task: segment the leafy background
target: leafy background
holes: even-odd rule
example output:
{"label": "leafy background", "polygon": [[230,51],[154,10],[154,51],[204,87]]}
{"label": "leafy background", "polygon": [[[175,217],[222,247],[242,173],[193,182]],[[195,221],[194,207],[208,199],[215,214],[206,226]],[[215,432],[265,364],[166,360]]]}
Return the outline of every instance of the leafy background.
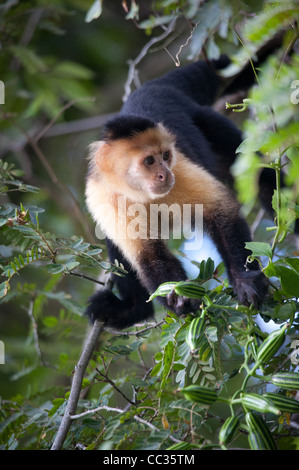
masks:
{"label": "leafy background", "polygon": [[[120,108],[124,96],[145,80],[197,58],[216,58],[223,52],[235,58],[228,74],[235,73],[269,39],[284,27],[283,47],[271,56],[258,75],[258,85],[246,96],[232,97],[226,110],[223,102],[218,103],[219,109],[243,127],[245,140],[238,150],[238,159],[234,169],[236,190],[244,212],[259,242],[247,245],[253,256],[261,256],[265,272],[271,280],[271,295],[260,312],[237,305],[216,252],[198,253],[199,258],[188,261],[199,290],[205,288],[203,308],[194,316],[178,318],[157,309],[157,323],[139,326],[122,333],[107,331],[102,333],[97,350],[89,364],[83,384],[77,416],[63,445],[67,449],[166,449],[176,446],[180,449],[227,448],[298,448],[298,404],[274,399],[295,400],[298,387],[298,329],[299,265],[296,241],[292,233],[298,212],[298,104],[291,102],[292,82],[299,77],[298,55],[286,56],[298,38],[298,2],[236,1],[167,1],[141,2],[61,0],[51,4],[40,0],[32,2],[8,1],[0,5],[1,53],[0,58],[0,79],[5,83],[5,104],[1,104],[0,174],[1,186],[0,238],[1,250],[1,292],[0,338],[5,347],[5,364],[0,365],[1,418],[0,431],[1,449],[47,449],[51,447],[65,409],[73,371],[87,334],[87,320],[82,316],[88,297],[94,290],[99,273],[116,272],[123,276],[122,266],[106,264],[104,247],[95,236],[95,229],[86,212],[84,198],[87,146],[99,136],[100,127],[108,116]],[[278,184],[273,200],[275,221],[261,211],[257,198],[257,180],[260,169],[256,151],[263,152],[263,164],[275,167]],[[268,332],[287,325],[287,336],[265,343]],[[279,179],[287,156],[287,187],[281,188]],[[266,390],[277,394],[263,404],[259,401]],[[275,383],[275,373],[296,373],[287,379],[281,378]],[[200,316],[206,320],[198,338]],[[263,405],[263,415],[253,413]],[[227,429],[227,417],[233,429]],[[230,438],[223,442],[223,433]],[[173,244],[174,251],[182,248]]]}

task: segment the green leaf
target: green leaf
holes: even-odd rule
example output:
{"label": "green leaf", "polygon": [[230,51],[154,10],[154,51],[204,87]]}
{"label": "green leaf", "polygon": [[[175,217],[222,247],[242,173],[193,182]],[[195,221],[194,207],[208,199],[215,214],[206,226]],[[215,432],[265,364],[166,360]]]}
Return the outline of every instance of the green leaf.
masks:
{"label": "green leaf", "polygon": [[154,358],[156,362],[160,362],[163,358],[163,353],[160,351],[158,352],[154,355]]}
{"label": "green leaf", "polygon": [[231,416],[226,419],[226,420],[222,426],[221,429],[219,433],[219,441],[221,445],[225,445],[231,441],[235,434],[238,428],[239,424],[239,417],[235,416]]}
{"label": "green leaf", "polygon": [[64,402],[64,398],[56,398],[58,399],[54,399],[52,402],[53,405],[57,406],[61,406]]}
{"label": "green leaf", "polygon": [[[295,216],[294,205],[290,199],[291,198],[287,197],[284,193],[281,193],[280,198],[280,208],[279,212],[280,220],[280,225],[284,227],[283,228],[287,230],[289,226],[293,223],[296,217]],[[277,215],[278,214],[277,199],[277,190],[275,189],[273,193],[272,202],[272,206]]]}
{"label": "green leaf", "polygon": [[158,362],[153,368],[151,372],[151,376],[154,377],[158,375],[159,375],[159,373],[162,367],[162,362]]}
{"label": "green leaf", "polygon": [[257,353],[257,360],[264,364],[268,362],[277,352],[284,342],[285,336],[285,332],[289,324],[285,324],[282,328],[272,331],[259,347]]}
{"label": "green leaf", "polygon": [[208,339],[211,343],[215,343],[219,341],[218,335],[217,332],[217,327],[213,326],[209,326],[206,330],[206,334],[208,338]]}
{"label": "green leaf", "polygon": [[270,244],[262,242],[246,242],[245,244],[245,248],[252,251],[252,255],[257,257],[262,256],[267,256],[271,260],[273,255],[272,250]]}
{"label": "green leaf", "polygon": [[174,363],[173,366],[173,370],[179,371],[181,370],[185,370],[185,368],[186,368],[184,364],[176,363]]}
{"label": "green leaf", "polygon": [[240,144],[236,150],[236,153],[247,153],[256,152],[260,150],[266,150],[270,142],[272,146],[273,144],[273,138],[277,139],[277,134],[271,131],[264,131],[257,135],[253,135],[249,137],[248,137]]}
{"label": "green leaf", "polygon": [[43,321],[44,325],[49,328],[51,328],[57,325],[58,321],[58,319],[56,317],[52,316],[48,316],[43,319]]}
{"label": "green leaf", "polygon": [[205,290],[198,282],[194,281],[181,281],[176,283],[174,290],[177,295],[183,296],[195,299],[200,299],[205,294]]}
{"label": "green leaf", "polygon": [[[299,297],[299,273],[296,259],[289,259],[289,262],[290,268],[276,263],[269,263],[264,271],[268,278],[269,277],[275,276],[279,278],[281,283],[282,288],[288,296],[293,297]],[[292,267],[290,263],[294,265]]]}
{"label": "green leaf", "polygon": [[286,292],[292,296],[299,297],[299,274],[294,273],[294,271],[286,267],[282,266],[277,266],[278,273],[278,277],[280,277],[282,287],[284,290]]}
{"label": "green leaf", "polygon": [[165,16],[151,16],[150,18],[143,21],[139,24],[139,27],[143,29],[150,30],[158,26],[164,25],[169,23],[173,20],[175,16],[173,15],[169,15]]}
{"label": "green leaf", "polygon": [[221,275],[225,272],[226,266],[225,268],[225,263],[223,262],[221,262],[216,268],[215,272],[215,276],[218,277],[223,276]]}
{"label": "green leaf", "polygon": [[166,296],[173,291],[174,288],[176,284],[176,282],[167,282],[169,283],[164,283],[160,285],[156,291],[150,295],[149,300],[150,301],[159,296],[165,297]]}
{"label": "green leaf", "polygon": [[192,352],[196,350],[200,343],[202,338],[203,333],[204,335],[205,322],[204,318],[197,317],[192,320],[188,328],[186,336],[186,341],[190,348]]}
{"label": "green leaf", "polygon": [[62,264],[50,264],[46,266],[49,273],[53,274],[57,274],[63,272],[65,270],[65,266]]}
{"label": "green leaf", "polygon": [[100,264],[103,269],[109,269],[111,268],[111,264],[109,262],[101,261]]}
{"label": "green leaf", "polygon": [[197,402],[205,405],[209,405],[213,403],[217,400],[218,396],[216,391],[217,390],[206,387],[200,386],[193,384],[186,387],[183,387],[180,391],[184,394],[185,398],[191,401]]}
{"label": "green leaf", "polygon": [[274,5],[270,5],[261,12],[253,19],[247,22],[244,36],[250,41],[254,42],[265,41],[268,37],[273,37],[276,32],[280,30],[284,25],[292,22],[294,18],[298,18],[299,12],[299,8],[295,8],[294,2],[274,2]]}
{"label": "green leaf", "polygon": [[82,385],[82,389],[86,387],[89,387],[90,385],[90,380],[86,378],[83,378]]}
{"label": "green leaf", "polygon": [[70,261],[66,263],[65,264],[65,268],[69,270],[69,271],[80,265],[80,262],[74,261]]}
{"label": "green leaf", "polygon": [[[291,318],[292,318],[296,311],[296,304],[292,302],[293,303],[285,303],[281,305],[278,305],[274,312],[273,317],[277,319],[283,320],[287,320]],[[271,313],[270,311],[270,316],[272,316]],[[268,311],[267,314],[268,316]]]}
{"label": "green leaf", "polygon": [[102,0],[95,0],[93,4],[88,11],[85,18],[85,22],[88,23],[99,17],[102,13]]}
{"label": "green leaf", "polygon": [[28,47],[18,46],[14,46],[10,48],[14,55],[20,62],[28,73],[33,75],[34,74],[45,72],[47,71],[47,67],[45,63],[33,50]]}
{"label": "green leaf", "polygon": [[132,1],[130,6],[130,10],[128,14],[126,15],[126,19],[129,20],[138,19],[139,7],[136,3]]}
{"label": "green leaf", "polygon": [[210,257],[205,261],[204,259],[200,264],[200,272],[197,278],[197,279],[206,280],[211,278],[214,272],[215,267],[214,262]]}
{"label": "green leaf", "polygon": [[92,78],[93,74],[91,70],[84,66],[75,62],[69,61],[64,61],[55,65],[54,69],[53,67],[53,71],[56,74],[66,78],[71,78],[81,80],[88,80]]}
{"label": "green leaf", "polygon": [[180,442],[178,443],[173,445],[167,448],[166,450],[176,451],[181,450],[188,450],[192,449],[192,444],[188,442]]}
{"label": "green leaf", "polygon": [[95,256],[101,253],[102,253],[103,250],[99,248],[95,248],[97,249],[93,249],[86,252],[85,254],[91,256]]}
{"label": "green leaf", "polygon": [[6,281],[0,284],[0,298],[4,297],[7,293],[9,289],[9,283]]}
{"label": "green leaf", "polygon": [[289,265],[294,272],[294,273],[297,277],[299,274],[299,258],[284,258],[284,262]]}
{"label": "green leaf", "polygon": [[161,390],[166,384],[166,382],[171,371],[174,360],[175,350],[173,341],[169,341],[165,347],[164,349],[163,360],[163,369],[162,373]]}

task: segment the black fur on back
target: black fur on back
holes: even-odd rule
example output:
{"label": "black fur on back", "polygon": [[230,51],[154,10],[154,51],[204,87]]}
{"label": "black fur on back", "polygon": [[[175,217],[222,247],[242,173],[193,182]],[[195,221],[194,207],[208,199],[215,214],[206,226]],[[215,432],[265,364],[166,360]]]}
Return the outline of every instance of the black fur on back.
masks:
{"label": "black fur on back", "polygon": [[132,115],[118,115],[107,122],[104,127],[102,131],[102,140],[116,140],[120,139],[129,138],[137,134],[156,127],[156,124],[152,121],[150,119]]}

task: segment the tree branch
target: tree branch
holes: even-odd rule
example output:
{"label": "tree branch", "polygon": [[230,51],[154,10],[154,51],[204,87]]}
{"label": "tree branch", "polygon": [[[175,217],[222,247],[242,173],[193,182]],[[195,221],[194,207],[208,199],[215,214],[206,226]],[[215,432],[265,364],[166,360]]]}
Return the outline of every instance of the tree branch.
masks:
{"label": "tree branch", "polygon": [[104,324],[96,319],[90,332],[80,358],[75,368],[71,389],[65,412],[53,444],[50,450],[59,450],[61,449],[66,438],[72,422],[72,417],[75,413],[80,394],[83,379],[85,372],[95,348],[99,337],[104,329]]}

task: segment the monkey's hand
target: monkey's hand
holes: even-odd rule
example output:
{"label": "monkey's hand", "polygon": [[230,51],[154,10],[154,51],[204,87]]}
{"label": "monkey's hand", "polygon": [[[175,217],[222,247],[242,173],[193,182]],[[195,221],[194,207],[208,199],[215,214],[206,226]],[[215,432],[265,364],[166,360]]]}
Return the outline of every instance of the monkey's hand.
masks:
{"label": "monkey's hand", "polygon": [[248,306],[251,304],[257,309],[260,307],[267,293],[268,287],[268,280],[261,271],[257,270],[247,270],[249,271],[240,272],[232,278],[232,282],[234,290],[238,298],[239,302],[243,304]]}
{"label": "monkey's hand", "polygon": [[89,300],[89,304],[86,310],[85,315],[89,317],[90,322],[92,323],[96,320],[100,320],[104,322],[105,326],[118,329],[129,327],[138,322],[145,320],[153,315],[153,308],[152,303],[140,302],[140,298],[136,300],[135,298],[129,297],[125,299],[120,299],[114,295],[109,289],[103,289],[94,294]]}
{"label": "monkey's hand", "polygon": [[112,323],[119,321],[119,317],[121,314],[121,307],[119,299],[109,290],[104,289],[99,291],[92,296],[89,300],[89,304],[85,312],[85,314],[89,319],[92,324],[95,320],[99,320],[104,322],[108,326],[116,326]]}
{"label": "monkey's hand", "polygon": [[199,309],[201,302],[199,299],[191,299],[184,296],[177,295],[174,291],[171,291],[166,297],[166,301],[167,303],[166,308],[168,308],[175,313],[180,316],[181,315],[189,313],[194,312]]}

